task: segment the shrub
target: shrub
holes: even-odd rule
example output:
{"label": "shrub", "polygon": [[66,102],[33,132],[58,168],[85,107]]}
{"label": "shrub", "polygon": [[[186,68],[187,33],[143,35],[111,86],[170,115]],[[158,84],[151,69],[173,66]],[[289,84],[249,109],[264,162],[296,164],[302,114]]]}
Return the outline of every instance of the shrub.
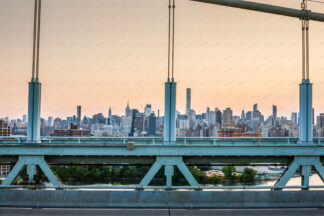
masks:
{"label": "shrub", "polygon": [[237,171],[235,170],[237,169],[233,166],[224,166],[222,169],[222,171],[224,174],[226,178],[232,178],[233,176],[233,172]]}

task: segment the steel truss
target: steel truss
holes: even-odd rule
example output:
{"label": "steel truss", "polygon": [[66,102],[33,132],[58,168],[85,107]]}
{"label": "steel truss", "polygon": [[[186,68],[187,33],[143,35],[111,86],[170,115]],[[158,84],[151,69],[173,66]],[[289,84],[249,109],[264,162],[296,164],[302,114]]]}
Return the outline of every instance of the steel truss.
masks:
{"label": "steel truss", "polygon": [[128,149],[127,144],[123,145],[88,145],[81,147],[81,145],[52,144],[34,145],[18,144],[0,145],[0,157],[6,158],[11,157],[18,157],[18,161],[2,185],[3,186],[8,186],[12,183],[24,166],[27,166],[27,173],[31,182],[36,170],[36,166],[40,167],[53,186],[58,187],[63,187],[63,184],[51,169],[45,158],[48,158],[52,162],[59,160],[63,163],[69,163],[76,161],[90,162],[96,159],[101,163],[108,163],[112,161],[116,164],[126,164],[137,157],[136,164],[145,164],[150,163],[154,160],[153,164],[148,172],[138,185],[139,188],[146,188],[159,170],[164,167],[166,179],[166,187],[172,187],[172,177],[174,173],[174,167],[178,168],[192,188],[200,187],[197,181],[193,176],[184,161],[193,165],[202,163],[207,164],[217,163],[230,164],[231,161],[240,164],[276,163],[285,164],[285,161],[291,161],[286,170],[275,185],[278,189],[283,188],[301,166],[302,182],[303,189],[309,189],[309,177],[311,174],[311,167],[315,168],[322,180],[324,180],[324,168],[321,161],[321,157],[324,157],[324,145],[275,145],[277,144],[263,146],[247,145],[216,145],[204,144],[201,140],[201,144],[191,145],[134,145],[134,149]]}

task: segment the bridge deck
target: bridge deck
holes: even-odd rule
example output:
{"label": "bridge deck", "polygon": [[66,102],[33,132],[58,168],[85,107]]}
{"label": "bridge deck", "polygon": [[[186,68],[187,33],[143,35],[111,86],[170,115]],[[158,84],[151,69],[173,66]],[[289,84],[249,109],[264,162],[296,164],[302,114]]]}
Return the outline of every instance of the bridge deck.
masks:
{"label": "bridge deck", "polygon": [[139,187],[147,186],[159,170],[164,166],[167,179],[166,186],[171,188],[172,184],[173,168],[177,167],[192,187],[198,187],[198,183],[192,175],[186,164],[205,164],[220,163],[237,164],[244,165],[254,163],[284,163],[288,165],[286,170],[283,175],[276,184],[278,188],[284,186],[299,168],[304,166],[308,167],[303,175],[307,177],[304,186],[309,187],[308,181],[310,173],[310,167],[314,166],[323,180],[324,178],[324,168],[322,164],[324,156],[324,143],[321,143],[321,138],[314,139],[313,143],[299,143],[297,138],[265,138],[257,137],[250,138],[242,137],[238,138],[234,137],[226,138],[221,137],[217,138],[181,138],[172,143],[163,143],[162,138],[87,138],[76,137],[70,138],[60,137],[42,138],[40,143],[27,143],[23,137],[0,138],[0,161],[4,161],[17,162],[9,175],[3,184],[6,187],[10,185],[23,167],[27,165],[33,172],[28,176],[32,177],[35,170],[34,166],[40,166],[43,171],[55,187],[62,187],[62,184],[52,171],[49,164],[54,163],[82,162],[89,163],[120,163],[124,163],[135,164],[139,163],[153,164],[148,172],[139,184]]}
{"label": "bridge deck", "polygon": [[130,149],[127,144],[67,144],[63,143],[51,144],[0,144],[0,156],[28,155],[69,156],[279,156],[324,156],[324,145],[304,145],[280,143],[254,144],[236,142],[231,142],[229,143],[221,143],[213,145],[209,144],[179,144],[175,145],[147,144],[136,144]]}

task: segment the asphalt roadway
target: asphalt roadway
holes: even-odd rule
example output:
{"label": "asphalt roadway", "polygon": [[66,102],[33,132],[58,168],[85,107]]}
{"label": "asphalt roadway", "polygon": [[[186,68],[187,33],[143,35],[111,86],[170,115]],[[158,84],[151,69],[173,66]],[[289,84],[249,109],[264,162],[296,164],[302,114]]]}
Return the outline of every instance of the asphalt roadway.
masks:
{"label": "asphalt roadway", "polygon": [[305,215],[320,216],[324,216],[324,208],[291,208],[263,209],[126,209],[110,208],[106,209],[96,208],[30,208],[0,207],[0,215],[3,216],[45,216],[51,216],[55,215],[66,216],[70,216],[74,215],[81,216],[126,216],[176,216],[199,216],[206,215],[239,216],[243,215],[256,216],[274,216],[278,215],[283,216],[298,216]]}

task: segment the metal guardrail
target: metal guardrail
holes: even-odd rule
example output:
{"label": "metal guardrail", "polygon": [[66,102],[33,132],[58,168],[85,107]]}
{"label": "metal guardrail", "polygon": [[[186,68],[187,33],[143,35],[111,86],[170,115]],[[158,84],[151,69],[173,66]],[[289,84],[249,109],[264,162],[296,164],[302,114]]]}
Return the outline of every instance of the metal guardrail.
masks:
{"label": "metal guardrail", "polygon": [[58,189],[71,190],[78,189],[107,190],[121,190],[119,189],[130,190],[233,190],[231,189],[238,190],[258,190],[267,189],[271,190],[282,189],[324,189],[324,185],[304,186],[169,186],[171,187],[165,186],[147,186],[125,185],[108,186],[92,185],[94,186],[88,185],[80,185],[76,186],[72,185],[64,185],[59,187],[51,186],[45,186],[23,185],[19,185],[1,186],[0,184],[0,189],[54,189]]}
{"label": "metal guardrail", "polygon": [[[164,142],[163,137],[41,137],[41,144],[126,144],[132,141],[135,145],[138,144],[163,144]],[[240,142],[240,144],[248,143],[251,144],[251,142],[260,145],[267,144],[267,142],[277,142],[281,144],[298,144],[298,137],[177,137],[175,144],[197,144],[216,145],[221,142],[223,144],[231,144],[231,145],[235,142]],[[26,136],[14,136],[6,137],[0,136],[0,143],[11,144],[11,143],[18,144],[26,143],[27,139]],[[318,145],[323,145],[324,137],[314,137],[313,142]]]}

